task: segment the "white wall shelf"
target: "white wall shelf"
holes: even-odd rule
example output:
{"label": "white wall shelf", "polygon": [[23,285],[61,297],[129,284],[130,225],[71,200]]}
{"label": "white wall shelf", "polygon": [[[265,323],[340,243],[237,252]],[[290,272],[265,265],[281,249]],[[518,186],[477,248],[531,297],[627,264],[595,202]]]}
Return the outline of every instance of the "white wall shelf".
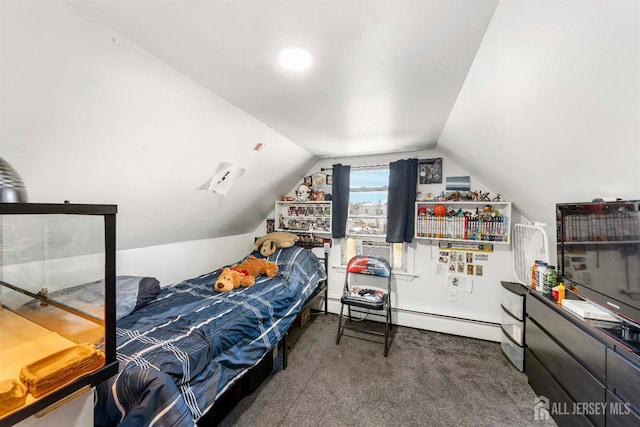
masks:
{"label": "white wall shelf", "polygon": [[329,201],[278,201],[275,203],[276,231],[282,231],[312,233],[326,233],[330,234],[332,232],[331,221],[331,215],[332,203]]}
{"label": "white wall shelf", "polygon": [[[484,201],[480,202],[468,201],[448,201],[428,202],[415,202],[415,228],[414,237],[418,239],[444,240],[451,241],[479,241],[497,244],[510,244],[510,236],[511,202],[500,202]],[[438,205],[444,205],[448,211],[446,215],[438,216],[434,214],[434,208]]]}

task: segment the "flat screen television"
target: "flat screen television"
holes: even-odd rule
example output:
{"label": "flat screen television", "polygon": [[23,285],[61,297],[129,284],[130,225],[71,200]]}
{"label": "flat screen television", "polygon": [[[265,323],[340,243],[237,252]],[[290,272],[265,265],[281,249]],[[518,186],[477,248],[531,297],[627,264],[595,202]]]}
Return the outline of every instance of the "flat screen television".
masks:
{"label": "flat screen television", "polygon": [[557,246],[559,273],[567,285],[574,285],[578,295],[607,309],[614,314],[639,326],[640,322],[640,200],[629,201],[574,203],[560,203],[556,205],[557,221]]}

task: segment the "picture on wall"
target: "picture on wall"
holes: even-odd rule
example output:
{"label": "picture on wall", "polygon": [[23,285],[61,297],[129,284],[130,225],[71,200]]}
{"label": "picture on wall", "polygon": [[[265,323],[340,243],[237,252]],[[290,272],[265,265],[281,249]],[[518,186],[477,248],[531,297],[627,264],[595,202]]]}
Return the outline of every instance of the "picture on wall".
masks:
{"label": "picture on wall", "polygon": [[446,177],[446,192],[452,192],[456,191],[461,192],[466,192],[470,191],[470,176],[458,176],[454,177]]}
{"label": "picture on wall", "polygon": [[310,176],[312,177],[312,181],[311,186],[313,187],[317,187],[326,185],[327,181],[327,174],[321,173],[317,173]]}
{"label": "picture on wall", "polygon": [[419,184],[423,184],[442,183],[442,158],[435,158],[431,159],[419,160]]}

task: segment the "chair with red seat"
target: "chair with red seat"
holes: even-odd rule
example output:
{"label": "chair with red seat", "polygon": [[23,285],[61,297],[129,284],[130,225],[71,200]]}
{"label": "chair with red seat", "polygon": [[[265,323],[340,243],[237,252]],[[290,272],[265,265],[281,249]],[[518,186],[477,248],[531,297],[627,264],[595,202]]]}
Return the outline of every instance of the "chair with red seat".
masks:
{"label": "chair with red seat", "polygon": [[[391,267],[388,261],[383,257],[370,255],[371,256],[357,255],[348,262],[344,285],[336,342],[337,346],[345,330],[351,330],[361,333],[373,335],[384,336],[384,356],[387,357],[389,345],[389,334],[392,327],[391,316]],[[352,312],[357,313],[377,315],[384,318],[384,332],[353,325]],[[350,281],[356,281],[359,275],[371,276],[373,278],[379,278],[386,279],[386,287],[361,287],[351,286]],[[343,314],[345,305],[348,311],[348,320],[345,320]],[[354,338],[367,339],[358,334],[349,336]]]}

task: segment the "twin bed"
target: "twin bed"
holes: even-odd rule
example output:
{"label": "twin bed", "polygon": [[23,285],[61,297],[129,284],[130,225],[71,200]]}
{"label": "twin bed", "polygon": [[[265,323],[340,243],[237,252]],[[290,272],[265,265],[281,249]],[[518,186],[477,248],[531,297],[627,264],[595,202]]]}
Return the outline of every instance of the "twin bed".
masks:
{"label": "twin bed", "polygon": [[[95,426],[135,426],[156,425],[169,426],[208,425],[222,418],[230,409],[227,404],[229,397],[245,394],[268,374],[273,363],[272,350],[284,341],[288,330],[303,307],[321,290],[326,291],[326,265],[308,249],[295,246],[278,250],[266,259],[278,264],[279,274],[272,278],[260,276],[253,287],[235,289],[227,293],[216,293],[213,286],[222,269],[160,289],[155,297],[118,320],[116,326],[116,349],[119,366],[119,374],[96,386]],[[263,370],[262,376],[256,377],[255,370]],[[286,368],[286,343],[283,354]]]}

